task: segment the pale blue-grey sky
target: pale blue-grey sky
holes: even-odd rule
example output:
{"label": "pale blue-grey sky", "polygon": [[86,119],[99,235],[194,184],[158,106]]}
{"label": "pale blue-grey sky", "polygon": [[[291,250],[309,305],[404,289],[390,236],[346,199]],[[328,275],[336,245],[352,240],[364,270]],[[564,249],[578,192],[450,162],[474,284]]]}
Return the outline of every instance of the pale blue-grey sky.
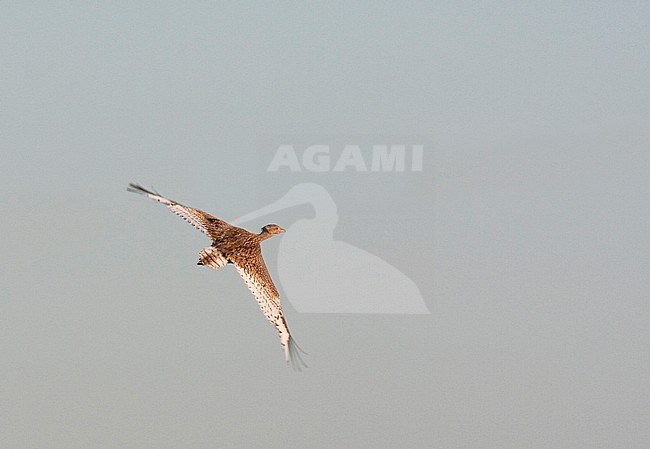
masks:
{"label": "pale blue-grey sky", "polygon": [[[227,2],[3,2],[0,18],[0,181],[4,210],[0,220],[2,290],[0,304],[0,448],[509,448],[650,447],[650,206],[650,6],[644,2],[512,2],[295,2],[278,4]],[[424,171],[406,178],[377,174],[366,188],[353,174],[331,179],[330,190],[340,204],[338,236],[403,268],[420,288],[431,315],[308,314],[284,304],[290,327],[308,356],[309,369],[298,375],[285,367],[276,337],[234,270],[208,271],[194,265],[204,237],[158,205],[124,191],[129,180],[152,185],[169,196],[227,218],[241,216],[271,201],[285,186],[264,197],[268,176],[259,171],[264,135],[302,143],[306,136],[331,136],[339,144],[348,136],[429,136]],[[310,209],[303,207],[271,218],[285,226]],[[264,243],[272,274],[279,240]],[[383,184],[400,200],[384,204],[376,191]]]}

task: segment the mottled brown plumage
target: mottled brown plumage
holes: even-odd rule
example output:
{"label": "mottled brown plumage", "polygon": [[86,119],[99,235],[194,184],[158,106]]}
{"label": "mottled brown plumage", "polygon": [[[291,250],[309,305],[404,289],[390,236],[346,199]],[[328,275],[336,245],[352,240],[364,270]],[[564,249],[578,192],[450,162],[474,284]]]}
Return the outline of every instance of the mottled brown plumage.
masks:
{"label": "mottled brown plumage", "polygon": [[229,263],[233,264],[255,298],[265,316],[276,328],[287,361],[291,363],[297,370],[306,365],[300,356],[300,349],[296,344],[289,331],[281,308],[279,295],[262,257],[260,243],[274,235],[286,232],[280,226],[273,224],[265,225],[258,235],[241,228],[234,226],[203,211],[185,206],[135,184],[131,183],[127,189],[128,191],[145,195],[167,206],[170,210],[184,219],[212,239],[212,245],[200,251],[198,265],[208,266],[214,269],[219,269]]}

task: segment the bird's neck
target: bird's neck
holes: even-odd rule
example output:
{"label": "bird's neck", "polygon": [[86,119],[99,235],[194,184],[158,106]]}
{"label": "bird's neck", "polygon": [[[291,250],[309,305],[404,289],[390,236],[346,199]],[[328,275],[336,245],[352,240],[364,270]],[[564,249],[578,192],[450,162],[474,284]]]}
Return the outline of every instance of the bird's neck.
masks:
{"label": "bird's neck", "polygon": [[273,236],[271,235],[273,234],[267,233],[269,232],[262,230],[258,235],[258,237],[259,241],[263,241]]}

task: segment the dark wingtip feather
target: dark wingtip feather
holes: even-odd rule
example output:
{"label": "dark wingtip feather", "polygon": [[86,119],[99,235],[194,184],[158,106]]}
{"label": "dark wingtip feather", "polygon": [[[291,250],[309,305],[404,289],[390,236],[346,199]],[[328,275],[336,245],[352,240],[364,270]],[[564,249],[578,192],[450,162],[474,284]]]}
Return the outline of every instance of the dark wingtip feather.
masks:
{"label": "dark wingtip feather", "polygon": [[136,183],[129,183],[129,184],[126,190],[129,192],[146,195],[147,194],[160,195],[154,190],[149,190]]}
{"label": "dark wingtip feather", "polygon": [[294,371],[302,372],[302,368],[308,368],[308,366],[300,354],[309,355],[305,351],[300,348],[293,338],[290,337],[288,342],[289,352],[289,362]]}
{"label": "dark wingtip feather", "polygon": [[138,184],[134,183],[129,183],[129,184],[126,190],[133,193],[143,194],[152,193],[147,190]]}

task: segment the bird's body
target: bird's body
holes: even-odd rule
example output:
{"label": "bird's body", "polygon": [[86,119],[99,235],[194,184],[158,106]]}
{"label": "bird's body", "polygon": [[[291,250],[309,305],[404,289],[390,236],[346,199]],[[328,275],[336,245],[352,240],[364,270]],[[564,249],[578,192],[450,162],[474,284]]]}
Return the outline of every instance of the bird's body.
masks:
{"label": "bird's body", "polygon": [[219,269],[228,264],[233,264],[255,298],[267,320],[271,322],[277,330],[286,360],[299,370],[302,365],[306,366],[300,356],[299,349],[291,336],[282,311],[278,292],[270,276],[262,256],[260,242],[285,231],[276,224],[265,225],[259,234],[252,233],[242,228],[232,225],[205,212],[185,206],[135,184],[129,184],[129,191],[145,195],[167,206],[171,211],[180,216],[209,237],[212,241],[212,245],[200,251],[198,265]]}

